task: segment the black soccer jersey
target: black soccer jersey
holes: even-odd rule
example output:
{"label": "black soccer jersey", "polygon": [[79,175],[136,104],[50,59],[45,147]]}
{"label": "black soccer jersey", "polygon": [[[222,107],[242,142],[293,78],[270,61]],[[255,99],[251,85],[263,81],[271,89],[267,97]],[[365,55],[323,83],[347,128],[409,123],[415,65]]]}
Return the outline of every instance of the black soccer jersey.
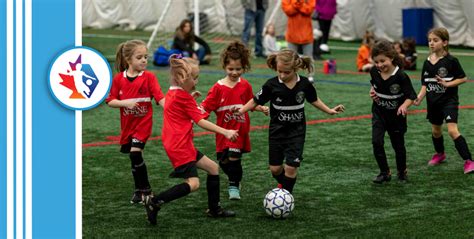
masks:
{"label": "black soccer jersey", "polygon": [[429,60],[430,59],[425,60],[422,70],[421,84],[426,86],[427,95],[426,93],[427,103],[429,108],[438,105],[452,105],[456,106],[459,105],[458,92],[458,86],[446,88],[438,83],[437,84],[436,75],[440,76],[444,81],[451,81],[456,79],[463,78],[466,76],[457,58],[454,57],[449,54],[439,59],[437,63],[433,65]]}
{"label": "black soccer jersey", "polygon": [[311,103],[317,100],[317,95],[316,90],[306,77],[298,75],[298,80],[294,87],[290,89],[277,77],[271,78],[263,85],[261,89],[254,97],[254,101],[259,105],[263,105],[269,101],[270,101],[270,114],[269,139],[284,143],[291,141],[296,138],[304,139],[306,132],[306,124],[304,108],[305,99]]}
{"label": "black soccer jersey", "polygon": [[378,97],[378,100],[373,102],[373,109],[378,108],[376,109],[388,111],[387,110],[396,112],[399,107],[403,104],[406,99],[414,100],[417,96],[410,79],[406,73],[404,72],[397,66],[392,74],[388,79],[384,80],[376,67],[373,67],[370,72],[371,78],[371,83]]}

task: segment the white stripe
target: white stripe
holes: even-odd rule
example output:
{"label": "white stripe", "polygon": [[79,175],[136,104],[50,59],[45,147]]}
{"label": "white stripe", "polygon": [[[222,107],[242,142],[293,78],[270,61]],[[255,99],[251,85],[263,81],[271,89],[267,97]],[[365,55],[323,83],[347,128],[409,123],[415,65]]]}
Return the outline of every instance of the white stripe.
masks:
{"label": "white stripe", "polygon": [[[437,82],[437,79],[435,78],[425,78],[425,80],[424,78],[425,82]],[[453,77],[444,77],[446,78],[441,78],[442,80],[448,82],[453,80],[455,78]]]}
{"label": "white stripe", "polygon": [[381,98],[388,99],[397,99],[403,96],[403,92],[402,94],[394,95],[389,95],[378,93],[376,91],[376,95]]}
{"label": "white stripe", "polygon": [[216,110],[217,112],[230,110],[230,109],[234,108],[238,108],[239,109],[243,107],[243,104],[236,104],[232,105],[229,105],[220,107]]}
{"label": "white stripe", "polygon": [[[82,174],[82,111],[76,111],[75,126],[76,127],[75,134],[76,146],[75,150],[76,154],[75,163],[75,191],[76,195],[75,208],[75,224],[76,238],[82,238]],[[75,0],[75,46],[82,46],[82,0]]]}
{"label": "white stripe", "polygon": [[14,144],[13,140],[14,136],[13,123],[14,118],[13,111],[14,102],[13,95],[14,97],[13,90],[14,79],[13,68],[13,38],[14,40],[13,31],[13,0],[7,0],[6,5],[7,7],[6,12],[7,16],[6,39],[7,46],[6,47],[7,54],[6,69],[6,92],[7,104],[6,119],[7,123],[6,127],[7,135],[6,143],[7,159],[7,166],[6,170],[7,178],[7,191],[6,195],[7,199],[7,239],[13,239],[14,233],[14,162]]}
{"label": "white stripe", "polygon": [[304,103],[299,105],[285,106],[280,106],[273,104],[272,104],[275,109],[280,110],[298,110],[304,108]]}
{"label": "white stripe", "polygon": [[32,239],[32,0],[25,0],[25,239]]}
{"label": "white stripe", "polygon": [[16,1],[16,7],[15,12],[16,16],[15,27],[16,30],[15,35],[16,39],[15,54],[16,58],[15,67],[15,72],[16,76],[15,79],[16,87],[15,91],[16,95],[15,107],[16,111],[16,133],[15,131],[16,139],[16,155],[15,159],[16,167],[16,188],[15,186],[16,192],[16,238],[23,238],[23,209],[24,205],[23,196],[23,156],[23,1]]}
{"label": "white stripe", "polygon": [[131,98],[127,100],[134,100],[136,102],[151,102],[151,98],[149,97],[145,97],[141,98]]}

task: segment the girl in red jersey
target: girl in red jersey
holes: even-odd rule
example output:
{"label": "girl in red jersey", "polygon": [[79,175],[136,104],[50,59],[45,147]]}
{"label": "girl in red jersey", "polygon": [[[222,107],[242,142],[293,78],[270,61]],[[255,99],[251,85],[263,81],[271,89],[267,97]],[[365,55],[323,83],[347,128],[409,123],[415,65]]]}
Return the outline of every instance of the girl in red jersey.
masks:
{"label": "girl in red jersey", "polygon": [[[243,173],[241,162],[242,154],[251,151],[249,132],[250,130],[250,121],[248,113],[239,116],[234,114],[229,110],[235,107],[241,108],[246,103],[253,98],[253,93],[252,88],[248,81],[241,77],[242,74],[250,69],[250,50],[241,42],[236,41],[229,44],[221,54],[221,60],[222,66],[226,73],[226,77],[218,81],[209,91],[205,100],[201,103],[201,107],[207,112],[215,111],[217,118],[217,125],[227,129],[234,129],[239,131],[239,139],[233,142],[227,139],[222,135],[216,133],[216,147],[217,157],[220,166],[229,179],[228,193],[231,200],[240,200],[240,183]],[[268,115],[268,107],[264,106],[257,106],[255,110],[262,111]]]}
{"label": "girl in red jersey", "polygon": [[185,196],[191,192],[196,191],[199,187],[199,181],[197,168],[205,170],[208,174],[206,184],[208,199],[208,206],[207,215],[211,217],[230,217],[235,216],[235,212],[228,210],[224,210],[220,205],[220,195],[219,168],[217,164],[197,150],[193,143],[193,121],[202,128],[210,131],[224,135],[226,139],[234,141],[238,138],[238,130],[228,130],[218,126],[206,120],[209,114],[200,108],[191,94],[195,89],[199,72],[198,62],[190,58],[184,58],[180,55],[172,55],[170,58],[170,88],[166,95],[162,133],[162,141],[166,152],[175,170],[169,176],[175,178],[183,178],[185,181],[172,187],[167,190],[160,193],[156,196],[149,195],[145,199],[145,206],[149,222],[154,225],[157,223],[156,218],[158,212],[163,204]]}
{"label": "girl in red jersey", "polygon": [[151,194],[151,187],[148,179],[147,168],[142,156],[143,149],[152,131],[152,120],[153,110],[151,101],[154,97],[156,104],[164,105],[164,97],[157,79],[153,73],[146,71],[148,57],[146,44],[140,40],[130,40],[119,45],[117,49],[116,58],[116,68],[118,72],[113,80],[109,96],[106,101],[109,106],[115,108],[120,108],[121,124],[121,134],[120,141],[122,153],[128,153],[131,161],[131,169],[135,184],[135,191],[130,203],[142,203],[145,195]]}

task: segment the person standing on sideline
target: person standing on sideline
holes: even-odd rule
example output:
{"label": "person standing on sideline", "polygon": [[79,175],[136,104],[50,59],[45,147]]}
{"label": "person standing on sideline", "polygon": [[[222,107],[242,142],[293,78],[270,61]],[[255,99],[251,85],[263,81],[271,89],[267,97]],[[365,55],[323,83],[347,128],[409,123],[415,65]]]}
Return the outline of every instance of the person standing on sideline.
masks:
{"label": "person standing on sideline", "polygon": [[257,57],[265,57],[263,50],[262,39],[262,35],[264,24],[265,16],[265,12],[268,6],[268,0],[240,0],[245,10],[244,21],[244,26],[242,36],[242,41],[247,47],[249,41],[251,32],[252,24],[255,23],[255,46],[254,55]]}
{"label": "person standing on sideline", "polygon": [[427,101],[427,118],[432,125],[432,141],[436,152],[432,157],[428,164],[433,166],[442,163],[446,158],[444,147],[444,141],[442,133],[442,128],[443,122],[446,122],[449,135],[454,142],[455,147],[464,161],[464,174],[474,173],[474,162],[466,141],[459,131],[457,125],[459,101],[458,90],[458,86],[466,82],[467,78],[465,73],[457,58],[451,55],[448,48],[449,40],[449,32],[444,28],[434,28],[428,32],[428,42],[430,50],[430,54],[423,66],[421,80],[422,85],[414,104],[418,106],[426,95]]}
{"label": "person standing on sideline", "polygon": [[318,47],[322,53],[329,53],[330,49],[328,45],[328,40],[332,21],[337,12],[337,5],[336,0],[317,0],[315,10],[316,18],[319,24],[319,28],[323,34],[321,38],[317,40],[317,45],[314,46],[314,48]]}
{"label": "person standing on sideline", "polygon": [[[284,12],[288,17],[287,26],[287,30],[285,36],[285,38],[288,44],[288,48],[295,52],[299,52],[298,48],[302,48],[303,55],[313,59],[313,33],[312,20],[311,16],[314,10],[316,4],[316,0],[282,0],[282,8]],[[308,79],[312,84],[314,80],[313,77],[313,73],[309,73]]]}

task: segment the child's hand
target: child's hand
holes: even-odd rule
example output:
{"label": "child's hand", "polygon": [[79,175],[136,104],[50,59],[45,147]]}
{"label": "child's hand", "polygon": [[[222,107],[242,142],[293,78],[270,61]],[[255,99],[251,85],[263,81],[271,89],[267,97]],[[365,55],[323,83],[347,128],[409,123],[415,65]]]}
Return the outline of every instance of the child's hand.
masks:
{"label": "child's hand", "polygon": [[230,108],[229,111],[236,115],[242,115],[244,114],[240,112],[241,107],[235,106],[234,106]]}
{"label": "child's hand", "polygon": [[418,97],[419,98],[417,98],[413,101],[413,105],[418,106],[421,104],[422,100],[422,99]]}
{"label": "child's hand", "polygon": [[402,105],[402,106],[399,107],[397,111],[397,115],[399,115],[406,116],[407,114],[407,107],[406,107]]}
{"label": "child's hand", "polygon": [[341,105],[338,105],[330,110],[329,114],[332,115],[344,112],[345,108],[344,106],[340,104]]}
{"label": "child's hand", "polygon": [[202,94],[200,91],[193,91],[191,94],[192,97],[196,100],[203,95]]}
{"label": "child's hand", "polygon": [[128,100],[123,100],[122,103],[123,103],[123,107],[130,109],[132,109],[138,106],[139,104],[133,99],[126,99]]}
{"label": "child's hand", "polygon": [[372,86],[369,92],[369,96],[373,99],[372,100],[377,102],[379,100],[377,95],[376,94],[376,93],[373,87]]}
{"label": "child's hand", "polygon": [[264,113],[265,116],[268,116],[270,111],[269,107],[267,106],[261,106],[261,112]]}
{"label": "child's hand", "polygon": [[239,134],[238,135],[238,130],[226,130],[225,137],[228,139],[233,142],[234,141],[238,138]]}
{"label": "child's hand", "polygon": [[444,81],[439,75],[436,75],[436,79],[438,84],[441,85],[446,88],[449,87],[449,82]]}

